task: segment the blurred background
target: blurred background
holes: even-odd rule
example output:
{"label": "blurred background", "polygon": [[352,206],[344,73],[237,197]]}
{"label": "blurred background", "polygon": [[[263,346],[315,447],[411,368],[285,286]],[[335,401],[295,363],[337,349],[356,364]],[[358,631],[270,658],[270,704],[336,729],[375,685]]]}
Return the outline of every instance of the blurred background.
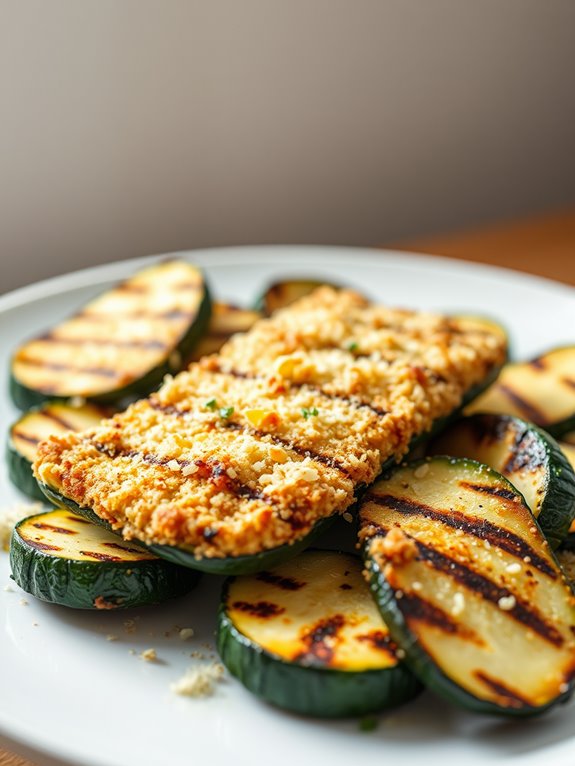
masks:
{"label": "blurred background", "polygon": [[564,207],[575,202],[575,2],[571,0],[153,0],[0,0],[0,157],[0,292],[76,268],[136,256],[188,248],[248,243],[319,243],[379,245]]}

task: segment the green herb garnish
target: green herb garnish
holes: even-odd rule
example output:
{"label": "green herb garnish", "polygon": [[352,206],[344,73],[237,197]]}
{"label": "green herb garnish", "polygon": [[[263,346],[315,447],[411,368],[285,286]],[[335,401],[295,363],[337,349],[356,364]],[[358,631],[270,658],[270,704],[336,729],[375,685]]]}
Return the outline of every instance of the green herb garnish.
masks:
{"label": "green herb garnish", "polygon": [[358,343],[354,341],[352,341],[347,344],[347,348],[350,352],[354,352],[358,350]]}
{"label": "green herb garnish", "polygon": [[219,415],[221,419],[227,420],[230,418],[234,411],[234,406],[229,406],[231,407],[223,407],[219,409]]}
{"label": "green herb garnish", "polygon": [[320,415],[318,409],[314,407],[312,408],[307,408],[305,407],[301,409],[301,413],[306,421],[309,417]]}
{"label": "green herb garnish", "polygon": [[217,402],[215,398],[211,399],[205,403],[204,407],[209,410],[214,411],[217,407]]}

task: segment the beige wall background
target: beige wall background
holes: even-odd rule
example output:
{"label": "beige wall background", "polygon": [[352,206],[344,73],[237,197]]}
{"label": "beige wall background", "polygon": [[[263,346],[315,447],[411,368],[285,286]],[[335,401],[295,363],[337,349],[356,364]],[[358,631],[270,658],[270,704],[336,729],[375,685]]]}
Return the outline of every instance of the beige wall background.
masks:
{"label": "beige wall background", "polygon": [[127,0],[0,0],[0,291],[71,269],[133,256],[192,247],[264,242],[374,244],[549,208],[575,200],[575,2],[571,0]]}

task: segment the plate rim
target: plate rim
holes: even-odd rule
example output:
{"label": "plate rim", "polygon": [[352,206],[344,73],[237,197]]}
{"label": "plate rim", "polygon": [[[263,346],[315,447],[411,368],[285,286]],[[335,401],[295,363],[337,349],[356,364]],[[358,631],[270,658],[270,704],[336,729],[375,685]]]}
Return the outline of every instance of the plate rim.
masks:
{"label": "plate rim", "polygon": [[[279,259],[293,255],[306,256],[308,268],[323,267],[330,264],[359,266],[363,262],[372,266],[391,264],[415,270],[425,267],[432,271],[449,272],[457,276],[480,274],[488,278],[514,279],[521,286],[546,289],[575,302],[575,287],[558,281],[504,267],[447,257],[389,249],[320,245],[243,245],[218,248],[187,249],[120,260],[68,272],[23,286],[0,296],[0,315],[34,302],[68,291],[110,282],[122,277],[126,273],[161,260],[180,258],[197,261],[200,267],[238,265],[241,261],[256,264],[272,256]],[[37,750],[39,754],[73,764],[81,763],[87,766],[111,766],[112,761],[99,759],[95,754],[89,756],[64,742],[60,742],[56,751],[49,740],[37,735],[34,728],[0,714],[0,733],[25,748]],[[549,752],[556,747],[562,750],[562,743],[549,746]],[[292,263],[287,260],[286,265],[291,267]],[[496,755],[491,762],[496,763]]]}

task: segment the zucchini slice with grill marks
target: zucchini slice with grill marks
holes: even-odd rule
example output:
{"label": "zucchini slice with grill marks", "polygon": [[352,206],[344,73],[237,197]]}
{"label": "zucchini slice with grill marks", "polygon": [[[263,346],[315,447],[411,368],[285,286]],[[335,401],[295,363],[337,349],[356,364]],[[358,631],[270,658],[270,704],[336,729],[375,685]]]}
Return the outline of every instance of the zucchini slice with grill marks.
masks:
{"label": "zucchini slice with grill marks", "polygon": [[257,300],[255,304],[255,309],[267,317],[271,316],[275,311],[284,308],[312,292],[316,289],[327,284],[337,289],[336,285],[323,281],[308,279],[292,279],[278,281],[271,284]]}
{"label": "zucchini slice with grill marks", "polygon": [[530,421],[557,437],[575,428],[575,347],[571,346],[552,350],[528,362],[510,364],[504,367],[496,382],[466,410],[466,414],[485,412],[515,415]]}
{"label": "zucchini slice with grill marks", "polygon": [[21,409],[27,409],[51,398],[67,399],[76,396],[103,402],[115,402],[125,398],[148,394],[159,385],[165,374],[180,371],[183,362],[206,329],[210,314],[210,301],[208,289],[202,273],[195,267],[182,261],[163,262],[143,270],[86,305],[80,312],[20,347],[12,358],[10,388],[13,401]]}
{"label": "zucchini slice with grill marks", "polygon": [[[217,558],[197,558],[192,549],[158,544],[146,546],[149,551],[167,561],[182,567],[187,567],[211,574],[222,575],[251,574],[277,565],[292,558],[316,541],[334,522],[337,517],[331,516],[318,521],[307,535],[290,544],[286,544],[251,555]],[[108,521],[98,516],[92,509],[79,506],[76,502],[61,494],[48,485],[38,483],[45,497],[56,505],[65,507],[85,519],[121,537],[121,531],[112,528]]]}
{"label": "zucchini slice with grill marks", "polygon": [[36,458],[38,444],[50,436],[64,433],[70,430],[81,431],[96,425],[104,418],[111,414],[111,409],[89,403],[77,406],[65,402],[53,401],[29,411],[10,427],[7,448],[7,461],[10,480],[25,494],[35,499],[45,500],[45,496],[32,473],[32,464]]}
{"label": "zucchini slice with grill marks", "polygon": [[298,713],[324,717],[335,717],[359,715],[399,705],[415,696],[420,688],[418,681],[396,656],[396,648],[375,605],[363,576],[361,560],[356,556],[330,551],[313,551],[304,552],[288,563],[258,574],[231,579],[226,582],[219,612],[217,642],[220,655],[228,670],[252,692],[270,703]]}
{"label": "zucchini slice with grill marks", "polygon": [[575,472],[555,440],[533,424],[509,415],[478,414],[458,420],[428,446],[428,454],[470,458],[488,465],[506,477],[522,494],[552,547],[556,548],[565,537],[575,516]]}
{"label": "zucchini slice with grill marks", "polygon": [[136,543],[119,541],[115,535],[63,508],[29,517],[16,525],[11,539],[10,558],[13,578],[23,590],[44,601],[78,609],[120,609],[158,603],[186,593],[195,586],[199,578],[199,573],[167,563]]}
{"label": "zucchini slice with grill marks", "polygon": [[[563,435],[558,443],[561,450],[575,472],[575,432],[570,432]],[[571,549],[575,549],[575,520],[573,520],[570,526],[569,534],[564,542]]]}
{"label": "zucchini slice with grill marks", "polygon": [[575,666],[575,610],[572,593],[557,562],[521,495],[506,479],[488,467],[470,460],[440,457],[399,467],[388,479],[377,482],[365,497],[360,510],[360,532],[374,595],[394,641],[405,651],[405,661],[425,684],[454,703],[478,712],[516,716],[535,715],[572,695]]}
{"label": "zucchini slice with grill marks", "polygon": [[261,314],[255,310],[243,309],[233,305],[215,302],[212,307],[211,317],[207,332],[193,349],[191,356],[185,361],[188,363],[197,361],[203,357],[217,352],[234,334],[248,331],[257,320],[261,318]]}

